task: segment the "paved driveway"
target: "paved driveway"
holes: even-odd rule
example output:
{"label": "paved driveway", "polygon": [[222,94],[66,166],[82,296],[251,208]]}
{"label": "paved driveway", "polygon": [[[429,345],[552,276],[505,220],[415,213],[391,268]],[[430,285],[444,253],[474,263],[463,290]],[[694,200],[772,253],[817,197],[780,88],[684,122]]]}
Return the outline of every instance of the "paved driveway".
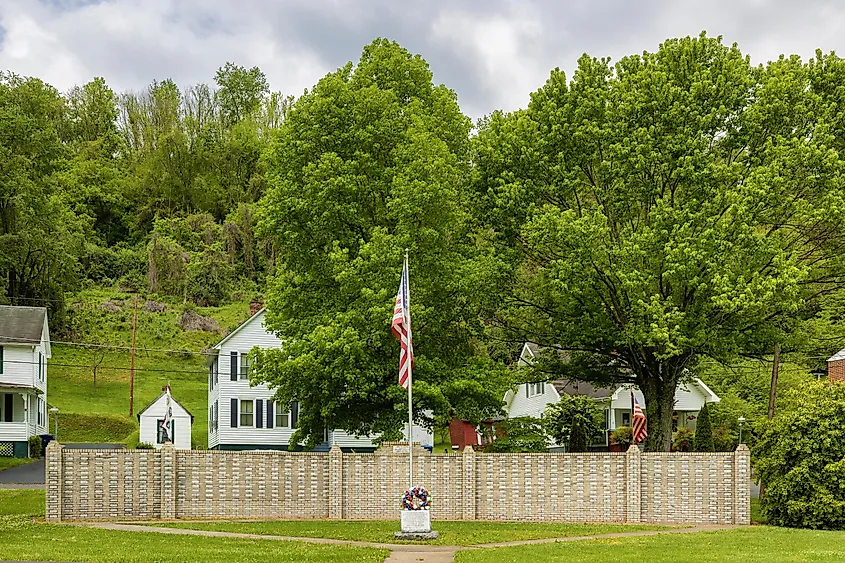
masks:
{"label": "paved driveway", "polygon": [[3,484],[39,484],[44,485],[45,481],[45,464],[43,459],[27,464],[18,466],[7,469],[0,472],[0,487]]}

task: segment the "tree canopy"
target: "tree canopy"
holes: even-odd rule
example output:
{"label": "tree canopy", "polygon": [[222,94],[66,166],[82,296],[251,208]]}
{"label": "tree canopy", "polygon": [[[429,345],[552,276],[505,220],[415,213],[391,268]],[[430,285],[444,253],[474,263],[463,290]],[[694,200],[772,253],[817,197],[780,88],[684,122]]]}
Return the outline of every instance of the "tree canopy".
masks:
{"label": "tree canopy", "polygon": [[739,354],[765,353],[788,335],[798,319],[845,280],[842,246],[845,241],[845,196],[837,126],[841,106],[830,80],[842,71],[839,58],[806,65],[793,56],[755,69],[736,47],[703,35],[695,38],[668,40],[655,52],[625,57],[611,67],[609,60],[582,56],[571,81],[555,69],[544,87],[532,95],[528,109],[506,115],[497,112],[483,124],[475,144],[474,185],[481,201],[476,212],[514,272],[497,320],[499,328],[515,340],[526,339],[551,348],[568,350],[574,362],[593,367],[580,375],[598,382],[631,381],[643,390],[647,404],[649,450],[669,450],[674,390],[702,357],[723,361]]}
{"label": "tree canopy", "polygon": [[255,357],[256,381],[271,384],[282,403],[300,403],[298,436],[312,444],[322,439],[324,428],[341,428],[351,432],[397,437],[403,420],[407,420],[405,390],[397,384],[399,346],[389,329],[405,248],[410,254],[411,311],[414,329],[414,372],[415,416],[428,409],[443,415],[451,409],[473,420],[499,411],[505,390],[495,376],[502,371],[483,359],[481,314],[489,271],[474,245],[467,212],[470,120],[461,113],[453,91],[433,84],[428,64],[391,41],[377,40],[365,48],[357,65],[349,64],[321,79],[316,86],[293,104],[266,154],[266,169],[270,187],[260,209],[260,232],[278,244],[277,271],[269,285],[267,325],[285,341],[283,350],[260,350]]}

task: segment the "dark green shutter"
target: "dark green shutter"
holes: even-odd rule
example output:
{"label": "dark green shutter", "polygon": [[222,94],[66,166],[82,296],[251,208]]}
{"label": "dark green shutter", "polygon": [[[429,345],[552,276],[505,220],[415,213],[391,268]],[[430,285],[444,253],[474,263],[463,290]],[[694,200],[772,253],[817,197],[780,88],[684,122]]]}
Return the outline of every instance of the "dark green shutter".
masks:
{"label": "dark green shutter", "polygon": [[299,406],[298,402],[291,403],[290,427],[295,429],[296,427],[297,429],[299,410]]}
{"label": "dark green shutter", "polygon": [[264,419],[263,416],[263,405],[264,401],[261,399],[256,399],[255,404],[255,424],[256,428],[263,428]]}
{"label": "dark green shutter", "polygon": [[274,405],[272,399],[267,399],[267,422],[266,427],[271,430],[274,426]]}
{"label": "dark green shutter", "polygon": [[232,351],[230,354],[230,381],[238,381],[238,352]]}
{"label": "dark green shutter", "polygon": [[230,424],[230,428],[238,428],[238,398],[232,398],[231,401]]}

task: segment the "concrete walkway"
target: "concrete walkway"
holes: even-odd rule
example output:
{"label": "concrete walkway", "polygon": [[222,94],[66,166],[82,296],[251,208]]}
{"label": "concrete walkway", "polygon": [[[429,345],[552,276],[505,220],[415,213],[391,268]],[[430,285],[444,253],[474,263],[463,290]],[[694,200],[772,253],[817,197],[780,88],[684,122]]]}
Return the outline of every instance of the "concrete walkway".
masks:
{"label": "concrete walkway", "polygon": [[391,550],[391,554],[384,563],[410,563],[414,562],[437,563],[451,563],[457,551],[462,550],[507,547],[562,542],[649,536],[664,534],[684,534],[735,529],[742,526],[724,525],[703,525],[684,528],[671,528],[663,530],[627,532],[595,535],[537,539],[463,546],[448,546],[417,544],[395,544],[307,537],[269,535],[175,528],[111,522],[87,522],[85,523],[67,523],[71,525],[118,531],[127,531],[228,538],[259,539],[278,541],[295,541],[307,543],[368,547]]}

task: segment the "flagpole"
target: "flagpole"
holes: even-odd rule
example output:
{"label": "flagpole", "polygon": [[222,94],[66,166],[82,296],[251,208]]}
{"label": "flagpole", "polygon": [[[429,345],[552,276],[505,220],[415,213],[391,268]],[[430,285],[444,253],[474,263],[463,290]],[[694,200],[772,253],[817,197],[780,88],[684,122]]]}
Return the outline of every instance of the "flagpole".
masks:
{"label": "flagpole", "polygon": [[409,320],[408,335],[409,343],[408,356],[408,413],[409,421],[408,432],[409,446],[408,450],[409,454],[409,490],[413,489],[413,422],[412,399],[412,384],[413,356],[411,327],[410,320],[410,291],[408,250],[406,247],[405,251],[404,264],[408,277],[406,281],[407,285],[408,302],[406,304],[408,310],[406,314]]}
{"label": "flagpole", "polygon": [[634,445],[638,445],[637,444],[636,438],[634,434],[634,399],[633,386],[630,387],[631,409],[631,416],[630,420],[632,433],[632,437]]}

